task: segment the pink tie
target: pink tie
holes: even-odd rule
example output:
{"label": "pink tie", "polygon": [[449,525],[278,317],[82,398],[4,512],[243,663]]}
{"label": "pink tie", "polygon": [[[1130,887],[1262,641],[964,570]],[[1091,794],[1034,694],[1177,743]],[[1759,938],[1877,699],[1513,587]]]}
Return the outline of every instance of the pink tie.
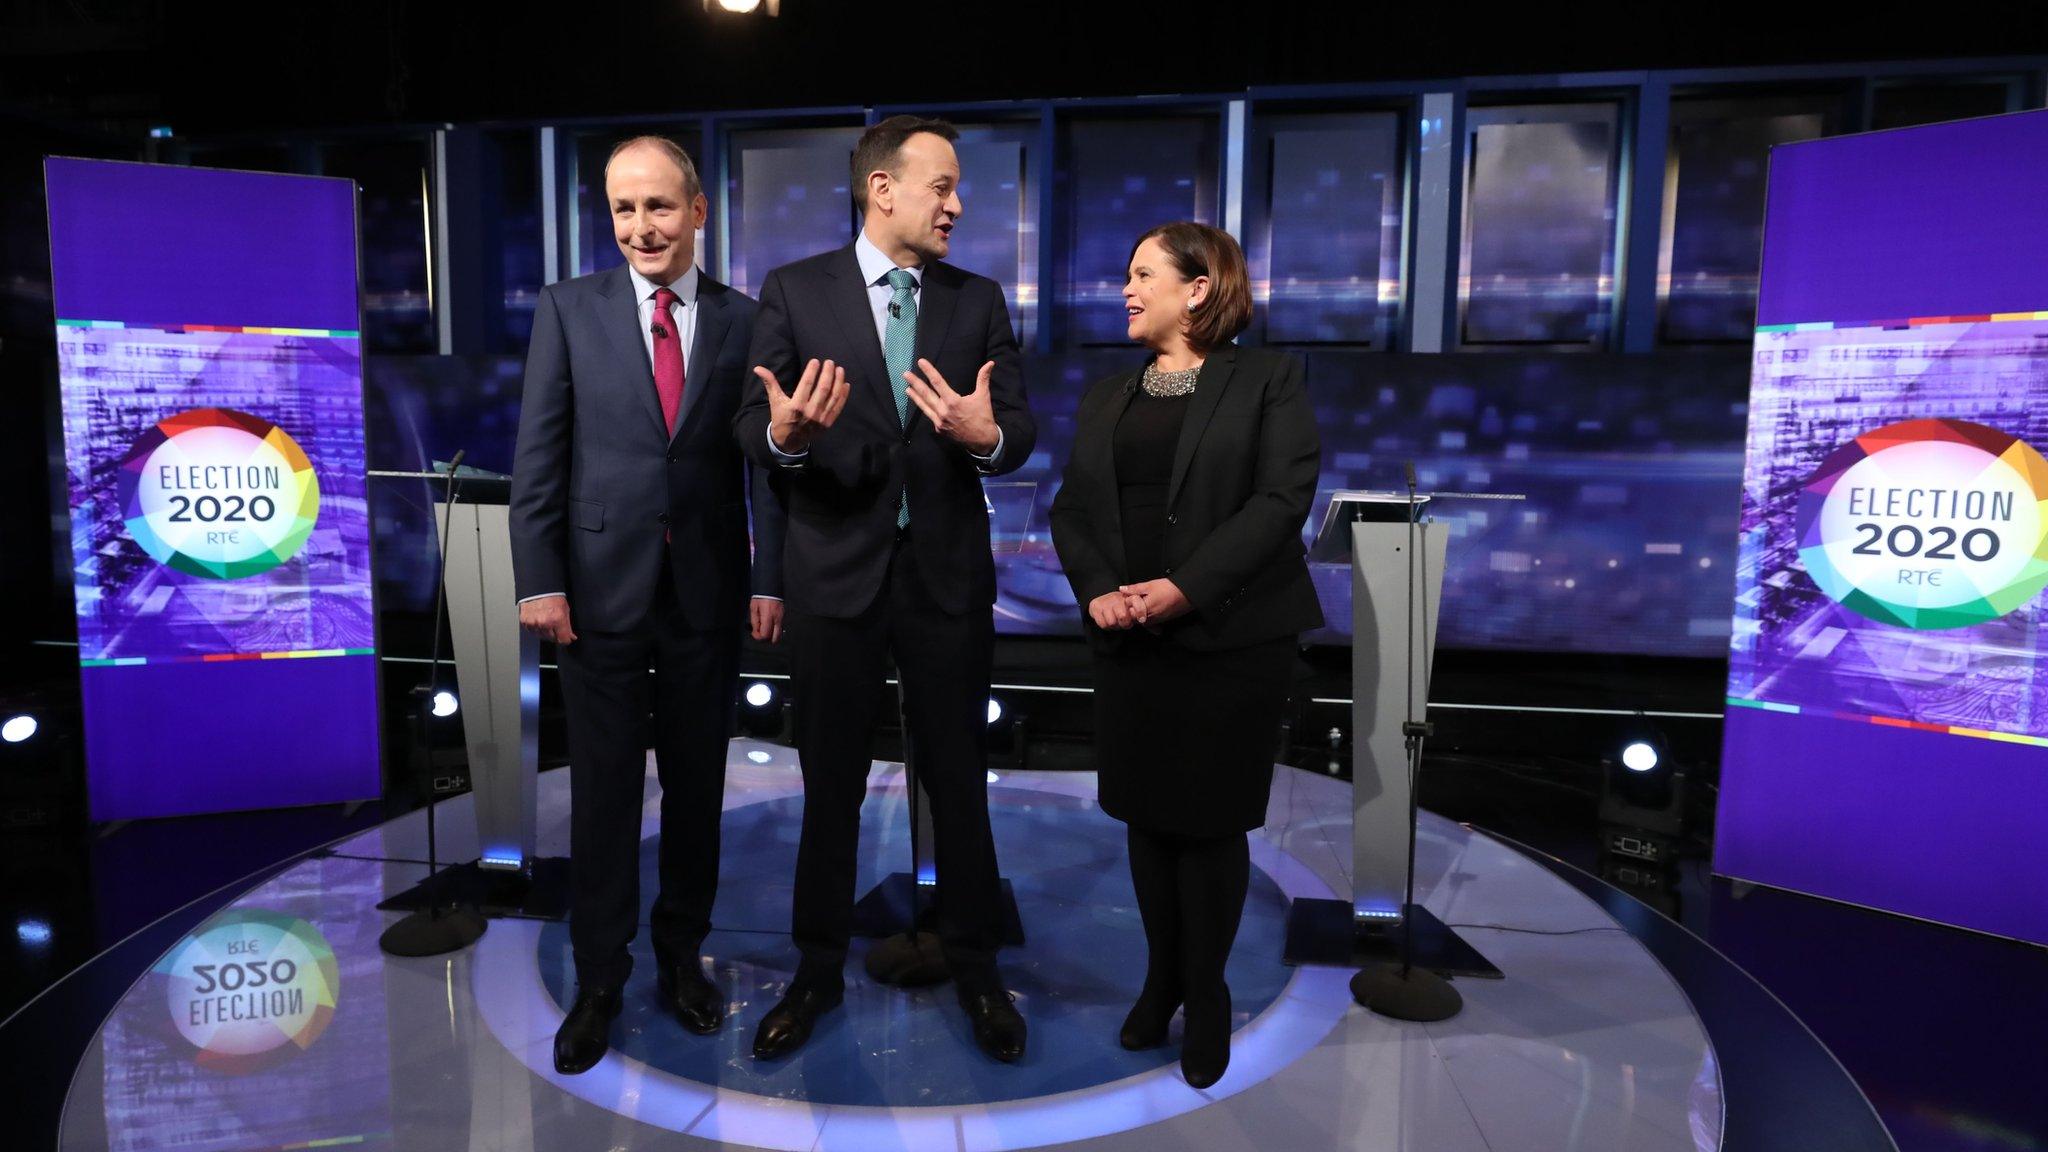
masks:
{"label": "pink tie", "polygon": [[670,310],[679,300],[678,294],[666,287],[657,289],[652,323],[653,339],[653,371],[662,413],[671,437],[675,433],[685,382],[684,352]]}

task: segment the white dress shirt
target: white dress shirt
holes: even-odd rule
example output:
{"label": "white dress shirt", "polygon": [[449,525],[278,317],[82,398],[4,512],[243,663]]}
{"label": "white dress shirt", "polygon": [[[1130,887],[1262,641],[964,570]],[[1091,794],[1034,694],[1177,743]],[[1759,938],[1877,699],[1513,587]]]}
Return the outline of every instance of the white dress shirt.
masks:
{"label": "white dress shirt", "polygon": [[[686,368],[693,348],[699,310],[697,306],[699,271],[693,264],[682,276],[667,286],[677,295],[678,301],[669,308],[672,325],[680,340]],[[629,276],[635,289],[638,308],[640,334],[649,358],[648,365],[653,365],[653,324],[656,294],[660,287],[628,265]]]}
{"label": "white dress shirt", "polygon": [[[887,282],[887,274],[898,266],[868,238],[863,229],[854,245],[855,255],[867,288],[867,294],[876,329],[878,345],[885,348],[890,304],[895,291]],[[771,423],[768,440],[771,453],[787,466],[797,466],[809,453],[788,453],[779,448],[773,440]],[[1002,453],[1003,433],[998,425],[998,443],[987,456],[969,453],[983,468],[993,468]],[[907,269],[913,277],[912,296],[921,300],[922,265]]]}

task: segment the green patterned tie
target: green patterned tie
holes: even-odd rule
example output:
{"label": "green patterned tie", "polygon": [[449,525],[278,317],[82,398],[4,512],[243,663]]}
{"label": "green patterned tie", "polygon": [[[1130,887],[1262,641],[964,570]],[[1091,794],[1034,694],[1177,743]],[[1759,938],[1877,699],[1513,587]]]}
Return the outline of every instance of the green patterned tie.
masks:
{"label": "green patterned tie", "polygon": [[[889,271],[885,278],[892,292],[883,342],[885,362],[889,374],[900,426],[907,426],[910,408],[905,374],[913,368],[917,310],[915,290],[916,279],[910,271],[898,268]],[[898,528],[908,527],[909,519],[907,488],[900,496],[897,523]]]}

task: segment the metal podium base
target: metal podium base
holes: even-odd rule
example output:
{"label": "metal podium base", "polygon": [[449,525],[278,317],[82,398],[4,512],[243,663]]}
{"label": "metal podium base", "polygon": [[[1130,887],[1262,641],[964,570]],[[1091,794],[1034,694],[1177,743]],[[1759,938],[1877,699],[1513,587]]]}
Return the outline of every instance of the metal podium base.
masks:
{"label": "metal podium base", "polygon": [[[899,872],[888,875],[854,905],[852,930],[855,935],[879,939],[899,934],[912,927],[912,910],[915,893],[915,883],[911,873]],[[1000,880],[1002,907],[1002,943],[1007,946],[1022,946],[1025,942],[1025,934],[1010,881]],[[931,915],[931,901],[928,895],[924,901],[926,919]]]}
{"label": "metal podium base", "polygon": [[[1283,961],[1289,966],[1312,965],[1359,967],[1369,963],[1399,963],[1401,958],[1401,930],[1398,925],[1362,930],[1354,927],[1354,908],[1348,900],[1296,899],[1290,908]],[[1406,907],[1407,921],[1414,929],[1413,965],[1441,975],[1501,979],[1503,972],[1424,907],[1412,903]]]}
{"label": "metal podium base", "polygon": [[545,857],[533,859],[528,870],[519,872],[483,868],[476,862],[450,866],[410,889],[393,896],[378,905],[379,910],[410,911],[427,906],[430,901],[444,906],[455,904],[476,908],[488,917],[507,916],[535,919],[565,920],[568,914],[570,891],[569,863],[565,858]]}

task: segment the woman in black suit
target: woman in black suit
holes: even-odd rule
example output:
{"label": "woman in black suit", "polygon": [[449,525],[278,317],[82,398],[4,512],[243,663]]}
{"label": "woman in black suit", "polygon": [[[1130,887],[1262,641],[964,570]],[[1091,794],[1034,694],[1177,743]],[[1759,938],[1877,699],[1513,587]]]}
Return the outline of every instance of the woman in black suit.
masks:
{"label": "woman in black suit", "polygon": [[1050,515],[1055,546],[1081,607],[1095,657],[1099,795],[1104,812],[1126,823],[1131,870],[1149,952],[1144,988],[1120,1031],[1125,1048],[1150,1048],[1165,1041],[1170,1018],[1185,1004],[1182,1073],[1198,1089],[1214,1083],[1228,1066],[1231,1008],[1224,967],[1240,921],[1249,879],[1247,832],[1264,824],[1277,736],[1299,634],[1323,622],[1299,537],[1316,489],[1320,448],[1299,360],[1281,353],[1232,345],[1252,317],[1250,289],[1242,250],[1226,232],[1185,221],[1154,228],[1135,245],[1124,292],[1130,336],[1153,353],[1142,366],[1095,383],[1078,406],[1073,449]]}

